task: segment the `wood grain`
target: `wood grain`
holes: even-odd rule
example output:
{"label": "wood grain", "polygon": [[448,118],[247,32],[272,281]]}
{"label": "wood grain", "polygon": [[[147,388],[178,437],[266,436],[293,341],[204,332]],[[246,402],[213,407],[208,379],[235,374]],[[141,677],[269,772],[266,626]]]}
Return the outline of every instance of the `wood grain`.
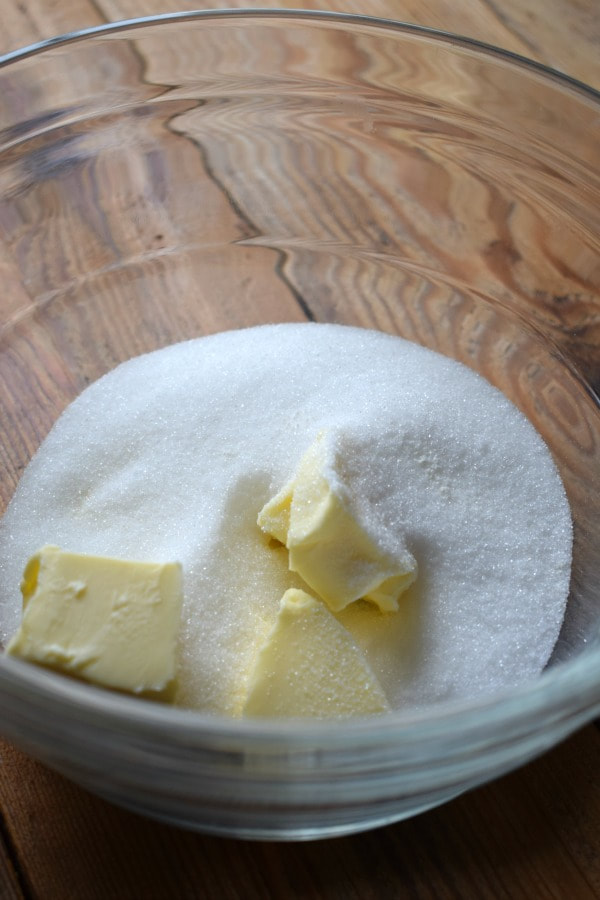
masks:
{"label": "wood grain", "polygon": [[[600,898],[600,731],[590,726],[527,767],[416,819],[361,836],[305,845],[251,844],[193,835],[122,812],[76,787],[8,745],[0,745],[0,899],[58,900],[103,898],[231,898],[247,900],[290,898],[362,900],[394,898],[557,898]],[[224,267],[248,299],[245,313],[225,303],[217,315],[207,296],[192,310],[185,302],[193,283],[193,267],[161,253],[179,239],[176,222],[183,213],[170,205],[168,189],[160,204],[154,203],[153,121],[135,126],[145,130],[147,154],[132,157],[110,183],[135,182],[136,190],[123,196],[110,223],[70,217],[66,237],[79,234],[82,255],[65,276],[78,298],[72,330],[66,336],[56,324],[61,303],[39,314],[39,329],[52,337],[32,344],[28,336],[19,348],[21,372],[41,361],[48,380],[30,380],[21,392],[21,405],[36,411],[12,457],[0,461],[8,476],[1,487],[4,501],[11,494],[22,467],[60,409],[88,382],[124,356],[188,334],[191,315],[199,333],[262,319],[267,312],[301,320],[305,313],[294,294],[316,279],[324,287],[314,311],[322,319],[336,320],[335,293],[343,282],[365,285],[370,302],[356,309],[357,321],[389,330],[398,326],[398,312],[390,310],[390,284],[399,290],[399,276],[382,265],[374,285],[360,259],[345,267],[327,267],[311,254],[279,256],[274,249],[239,250],[231,259],[214,258],[215,292],[221,296],[228,288],[217,280]],[[329,0],[329,9],[395,18],[456,32],[529,56],[600,88],[600,18],[595,0]],[[587,369],[600,382],[600,319],[585,298],[596,284],[593,270],[583,284],[579,256],[577,273],[555,263],[569,239],[544,216],[522,207],[507,233],[502,198],[479,194],[488,229],[479,236],[478,270],[497,283],[534,295],[545,316],[561,304],[561,297],[579,295],[561,339],[575,342]],[[3,0],[0,52],[59,33],[126,17],[199,7],[197,0]],[[169,139],[191,183],[202,177],[202,195],[190,195],[189,204],[202,201],[223,230],[219,238],[251,237],[269,224],[249,216],[253,198],[203,155],[193,108],[175,107]],[[454,295],[450,283],[438,285],[403,312],[402,332],[424,341],[446,341],[449,353],[468,359],[474,315],[466,300],[451,329],[439,311]],[[25,206],[11,242],[0,245],[3,321],[19,319],[31,304],[37,289],[22,280],[20,260],[26,245],[43,268],[53,266],[47,247],[35,243]],[[549,379],[545,387],[546,408],[537,411],[540,424],[560,418],[582,454],[594,452],[598,441],[585,409],[579,409],[568,389]],[[117,236],[135,221],[140,231],[128,234],[133,285],[124,333],[116,339],[109,318],[120,313],[122,298],[111,271],[110,242],[96,240],[104,228]],[[147,261],[148,246],[154,255],[149,271],[156,289],[166,283],[179,287],[167,321],[159,301],[148,318],[146,282],[136,281],[137,268]],[[499,383],[505,378],[507,354],[525,353],[509,337],[485,356],[489,377]],[[425,151],[430,154],[429,175],[446,192],[439,147],[414,147],[415,174]],[[97,316],[98,351],[90,355],[85,332],[95,301],[104,308],[105,329]],[[82,284],[91,253],[105,252],[105,270],[93,286]],[[210,6],[298,6],[297,0],[226,0]],[[334,240],[346,238],[334,191],[327,226]],[[384,197],[387,185],[375,167],[358,171],[358,183],[374,182]],[[81,190],[90,174],[84,163],[67,177],[71,191]],[[222,131],[222,156],[236,158],[235,135]],[[368,239],[390,240],[380,221],[365,224]],[[416,294],[416,276],[405,269],[401,286],[407,295]],[[570,457],[574,490],[585,490],[575,455]],[[412,223],[421,245],[435,220]],[[274,276],[265,281],[260,253],[270,255]],[[76,364],[79,380],[65,379],[64,359]],[[527,404],[529,384],[514,384],[514,393]],[[130,55],[122,65],[137,67],[144,62]],[[15,383],[15,369],[9,370],[1,384]],[[526,378],[545,378],[533,364]],[[305,8],[321,8],[320,0],[304,0]],[[160,72],[145,70],[149,80],[161,81]],[[413,179],[416,209],[419,179]],[[111,166],[108,153],[100,165]],[[536,271],[536,284],[526,281]]]}
{"label": "wood grain", "polygon": [[[479,0],[457,3],[452,0],[329,0],[325,7],[335,11],[397,19],[464,35],[540,61],[600,89],[600,65],[598,59],[600,40],[600,18],[595,0]],[[188,9],[237,7],[298,8],[297,0],[215,0],[207,4],[196,0],[62,0],[28,0],[3,0],[3,28],[0,37],[0,52],[11,50],[33,41],[107,21]],[[304,0],[302,7],[308,9],[325,9],[320,0]]]}
{"label": "wood grain", "polygon": [[89,0],[40,0],[40,2],[20,2],[20,0],[9,0],[2,3],[2,28],[0,32],[0,52],[6,52],[31,43],[70,31],[101,24],[105,21],[105,15]]}
{"label": "wood grain", "polygon": [[[548,0],[480,0],[458,3],[448,0],[331,0],[325,5],[319,0],[304,0],[301,6],[306,9],[323,9],[356,14],[364,14],[414,23],[467,36],[540,61],[596,87],[600,87],[600,65],[598,59],[598,48],[600,44],[600,18],[594,0]],[[297,0],[215,0],[207,4],[194,0],[95,0],[96,9],[109,21],[184,9],[241,7],[298,8]]]}

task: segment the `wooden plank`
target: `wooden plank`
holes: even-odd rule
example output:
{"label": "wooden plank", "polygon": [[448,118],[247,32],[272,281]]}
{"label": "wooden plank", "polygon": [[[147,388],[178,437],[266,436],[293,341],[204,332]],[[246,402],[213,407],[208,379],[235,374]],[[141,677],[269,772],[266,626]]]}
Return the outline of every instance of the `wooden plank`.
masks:
{"label": "wooden plank", "polygon": [[407,821],[369,833],[331,841],[302,844],[272,844],[222,840],[186,832],[124,812],[92,796],[8,746],[4,746],[0,798],[21,865],[27,870],[33,896],[49,900],[103,900],[107,898],[232,898],[250,900],[289,898],[343,898],[347,900],[384,900],[401,897],[435,900],[546,898],[588,900],[600,896],[600,857],[596,851],[600,828],[600,733],[590,726],[542,758],[492,784],[476,790],[443,807]]}
{"label": "wooden plank", "polygon": [[[600,20],[596,0],[476,0],[458,3],[453,0],[329,0],[327,8],[336,11],[371,15],[416,23],[468,36],[535,59],[600,88],[600,67],[598,63],[598,47],[600,43]],[[250,6],[247,0],[160,0],[73,0],[3,0],[0,52],[16,48],[32,41],[108,21],[185,9],[237,7]],[[297,8],[297,0],[261,0],[260,7]],[[322,0],[303,0],[302,6],[307,9],[323,9]]]}
{"label": "wooden plank", "polygon": [[[598,63],[598,48],[600,44],[600,20],[596,0],[505,0],[394,0],[329,0],[325,6],[321,0],[303,0],[301,6],[306,9],[321,9],[358,14],[364,14],[414,23],[452,32],[492,44],[547,64],[596,87],[600,87],[600,67]],[[242,7],[253,6],[246,0],[212,0],[208,2],[193,0],[144,0],[143,13],[149,15],[186,9]],[[140,0],[97,0],[98,9],[111,21],[140,15]],[[267,8],[298,8],[298,0],[262,0],[254,5]]]}

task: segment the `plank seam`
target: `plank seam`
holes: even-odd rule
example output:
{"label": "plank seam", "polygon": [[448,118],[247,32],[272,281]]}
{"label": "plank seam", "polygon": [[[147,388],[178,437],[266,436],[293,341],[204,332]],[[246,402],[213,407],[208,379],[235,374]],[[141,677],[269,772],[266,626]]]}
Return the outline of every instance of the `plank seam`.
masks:
{"label": "plank seam", "polygon": [[9,829],[4,810],[0,806],[0,840],[4,845],[11,865],[13,870],[18,889],[20,890],[23,900],[31,900],[33,896],[25,871],[21,864],[18,852]]}

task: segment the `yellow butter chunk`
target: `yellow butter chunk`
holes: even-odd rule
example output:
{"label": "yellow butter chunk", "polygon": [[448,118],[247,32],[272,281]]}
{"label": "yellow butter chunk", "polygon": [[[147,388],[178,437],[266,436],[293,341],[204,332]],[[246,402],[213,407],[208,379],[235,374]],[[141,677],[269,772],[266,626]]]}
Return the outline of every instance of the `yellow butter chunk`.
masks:
{"label": "yellow butter chunk", "polygon": [[297,472],[290,482],[263,507],[258,517],[258,526],[289,548],[289,569],[295,572],[336,612],[359,599],[369,599],[385,612],[397,611],[399,597],[416,578],[417,570],[416,560],[404,545],[399,545],[393,555],[386,551],[370,536],[356,519],[341,496],[333,487],[327,469],[327,449],[324,435],[320,435],[301,460]]}
{"label": "yellow butter chunk", "polygon": [[244,711],[246,716],[328,718],[375,714],[389,711],[388,702],[362,651],[345,628],[336,620],[323,603],[299,589],[288,589],[283,596],[276,623],[259,652],[250,680]]}
{"label": "yellow butter chunk", "polygon": [[104,686],[135,693],[164,690],[175,677],[175,655],[182,600],[181,566],[177,563],[161,564],[123,560],[66,552],[54,546],[45,546],[31,558],[25,569],[21,586],[23,597],[23,615],[20,628],[7,647],[7,653],[48,666]]}

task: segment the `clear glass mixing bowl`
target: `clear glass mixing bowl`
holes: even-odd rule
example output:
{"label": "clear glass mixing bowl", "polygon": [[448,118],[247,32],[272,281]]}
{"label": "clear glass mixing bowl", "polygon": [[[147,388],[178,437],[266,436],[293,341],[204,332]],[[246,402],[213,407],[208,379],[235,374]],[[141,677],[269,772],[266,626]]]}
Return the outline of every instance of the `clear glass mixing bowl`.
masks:
{"label": "clear glass mixing bowl", "polygon": [[575,526],[573,577],[567,617],[550,666],[540,678],[506,694],[368,721],[321,723],[228,721],[110,694],[9,659],[0,659],[1,730],[7,738],[83,785],[127,807],[186,826],[229,835],[268,838],[301,838],[346,833],[412,815],[516,766],[552,745],[600,712],[600,466],[600,420],[595,390],[600,386],[600,259],[599,96],[583,86],[510,54],[416,27],[335,14],[224,11],[185,14],[113,25],[49,41],[0,59],[0,268],[4,278],[0,332],[0,492],[4,509],[23,468],[59,413],[91,380],[133,355],[200,334],[269,321],[336,321],[400,334],[471,365],[500,388],[529,416],[552,450],[569,495]]}

